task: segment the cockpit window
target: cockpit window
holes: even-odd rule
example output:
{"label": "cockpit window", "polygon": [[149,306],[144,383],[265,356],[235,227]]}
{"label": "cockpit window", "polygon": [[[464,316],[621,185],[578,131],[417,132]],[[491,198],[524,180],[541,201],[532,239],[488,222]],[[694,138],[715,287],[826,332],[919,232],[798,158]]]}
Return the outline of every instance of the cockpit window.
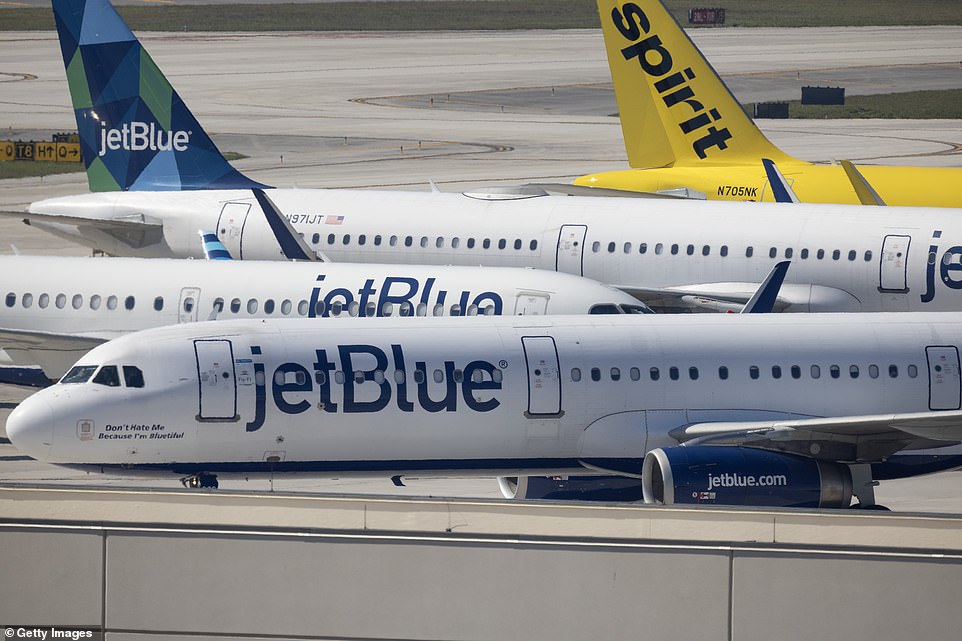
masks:
{"label": "cockpit window", "polygon": [[655,313],[651,308],[646,305],[640,303],[638,304],[621,304],[620,306],[625,314],[651,314]]}
{"label": "cockpit window", "polygon": [[142,371],[138,367],[126,365],[122,367],[125,381],[127,388],[144,388],[144,380]]}
{"label": "cockpit window", "polygon": [[87,382],[96,370],[98,366],[94,365],[79,365],[71,368],[62,378],[60,382],[65,384],[74,383],[83,383]]}
{"label": "cockpit window", "polygon": [[616,304],[597,304],[592,306],[589,310],[589,314],[620,314],[621,312]]}
{"label": "cockpit window", "polygon": [[119,374],[116,366],[112,365],[104,365],[97,373],[93,379],[92,383],[113,387],[120,386]]}

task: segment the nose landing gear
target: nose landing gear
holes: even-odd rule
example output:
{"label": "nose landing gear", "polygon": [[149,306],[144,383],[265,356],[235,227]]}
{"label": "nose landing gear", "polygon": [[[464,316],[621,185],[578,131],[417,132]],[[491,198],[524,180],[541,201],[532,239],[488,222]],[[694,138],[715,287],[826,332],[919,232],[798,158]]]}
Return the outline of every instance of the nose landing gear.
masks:
{"label": "nose landing gear", "polygon": [[216,475],[207,473],[199,473],[181,478],[180,481],[185,488],[195,489],[198,488],[210,488],[214,489],[218,488],[218,483]]}

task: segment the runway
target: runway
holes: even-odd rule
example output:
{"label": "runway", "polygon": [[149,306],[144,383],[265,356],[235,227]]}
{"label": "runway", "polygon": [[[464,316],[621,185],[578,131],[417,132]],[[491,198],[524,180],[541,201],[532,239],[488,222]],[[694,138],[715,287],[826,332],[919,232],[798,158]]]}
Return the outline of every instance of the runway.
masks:
{"label": "runway", "polygon": [[[167,33],[140,34],[150,53],[222,149],[246,155],[234,164],[252,178],[277,186],[427,189],[431,179],[445,192],[496,184],[567,180],[585,173],[626,168],[626,157],[612,99],[600,30],[556,32],[203,34]],[[723,29],[694,31],[693,37],[741,100],[782,99],[803,84],[845,82],[856,90],[962,86],[962,26],[816,29]],[[812,162],[848,159],[870,163],[958,166],[962,163],[962,127],[958,121],[760,121],[762,131],[787,152]],[[59,48],[54,33],[0,33],[0,140],[75,129]],[[412,480],[398,489],[385,480],[275,480],[275,489],[311,492],[355,492],[493,498],[500,495],[493,480]],[[882,483],[878,501],[900,511],[962,513],[962,472],[952,472],[927,478]],[[0,210],[20,210],[33,200],[86,191],[86,177],[81,173],[0,182]],[[0,482],[128,485],[128,480],[95,478],[19,459],[10,444],[0,444]],[[0,220],[0,238],[24,253],[83,255],[84,250],[10,220]],[[15,403],[24,392],[0,388],[0,402]],[[235,489],[269,490],[267,481],[238,485]],[[448,93],[462,100],[460,105],[442,105]],[[153,487],[170,487],[175,479],[147,483]]]}

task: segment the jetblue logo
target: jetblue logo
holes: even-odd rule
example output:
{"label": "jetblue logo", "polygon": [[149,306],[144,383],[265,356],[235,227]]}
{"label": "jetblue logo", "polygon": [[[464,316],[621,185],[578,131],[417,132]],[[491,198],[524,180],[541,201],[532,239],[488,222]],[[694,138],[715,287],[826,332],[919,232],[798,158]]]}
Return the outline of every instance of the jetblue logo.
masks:
{"label": "jetblue logo", "polygon": [[770,487],[785,486],[789,484],[787,475],[763,475],[759,476],[735,474],[736,473],[723,473],[718,475],[708,474],[708,490],[711,491],[720,488]]}
{"label": "jetblue logo", "polygon": [[934,300],[936,294],[935,285],[937,272],[941,282],[951,290],[962,290],[962,246],[952,246],[939,256],[940,249],[937,240],[941,238],[942,230],[935,230],[932,235],[932,241],[929,247],[925,275],[925,289],[920,299],[922,303],[928,303]]}
{"label": "jetblue logo", "polygon": [[[363,286],[355,291],[340,287],[325,291],[320,283],[311,290],[309,317],[337,315],[339,309],[349,310],[356,303],[358,316],[383,316],[387,309],[396,314],[404,307],[409,315],[434,315],[435,306],[457,305],[457,315],[465,316],[470,306],[481,308],[492,307],[494,315],[503,314],[503,301],[499,293],[486,291],[475,294],[469,291],[452,292],[436,287],[436,278],[426,278],[423,283],[416,278],[395,276],[387,276],[379,284],[373,279],[366,279]],[[326,275],[320,274],[316,280],[322,284]]]}
{"label": "jetblue logo", "polygon": [[711,123],[721,120],[721,115],[716,108],[707,108],[696,98],[693,90],[688,83],[696,78],[692,68],[673,72],[673,62],[671,54],[664,46],[658,35],[651,35],[643,39],[641,35],[648,35],[651,29],[650,21],[644,12],[634,3],[625,3],[620,12],[618,8],[613,9],[611,16],[613,25],[623,37],[634,43],[620,51],[626,61],[636,59],[644,72],[654,78],[660,78],[653,84],[664,103],[675,115],[677,119],[684,118],[678,125],[683,133],[699,136],[692,143],[692,148],[701,160],[706,158],[708,149],[715,147],[721,150],[727,149],[727,142],[732,136],[727,128],[718,128]]}
{"label": "jetblue logo", "polygon": [[461,364],[449,360],[430,365],[425,361],[415,361],[410,369],[401,344],[391,344],[388,351],[374,345],[349,344],[337,346],[334,350],[316,349],[310,365],[293,362],[281,363],[267,379],[265,363],[259,362],[260,346],[252,346],[255,388],[255,418],[245,426],[248,432],[257,431],[264,423],[268,393],[274,405],[280,412],[291,415],[301,414],[312,409],[327,413],[359,414],[380,412],[392,404],[401,412],[457,412],[460,405],[474,412],[491,412],[501,404],[494,393],[502,389],[502,369],[485,360],[476,360]]}
{"label": "jetblue logo", "polygon": [[172,151],[182,152],[187,150],[192,132],[188,131],[166,131],[157,128],[155,123],[134,122],[124,123],[120,129],[109,129],[104,126],[101,130],[98,155],[102,157],[109,151],[146,151]]}

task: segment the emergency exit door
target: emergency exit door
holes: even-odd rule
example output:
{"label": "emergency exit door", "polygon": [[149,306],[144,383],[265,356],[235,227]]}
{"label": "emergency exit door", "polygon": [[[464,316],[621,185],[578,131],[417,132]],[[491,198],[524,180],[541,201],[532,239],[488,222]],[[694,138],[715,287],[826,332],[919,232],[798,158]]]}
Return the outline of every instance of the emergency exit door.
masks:
{"label": "emergency exit door", "polygon": [[200,421],[238,421],[236,409],[237,394],[231,342],[229,340],[217,339],[215,340],[194,340],[198,378],[199,408],[196,418]]}
{"label": "emergency exit door", "polygon": [[879,290],[883,292],[907,292],[907,260],[911,237],[907,235],[886,235],[883,241],[880,263],[880,275]]}
{"label": "emergency exit door", "polygon": [[556,271],[578,275],[583,275],[583,252],[587,229],[586,225],[562,225],[559,232],[558,245],[556,251]]}
{"label": "emergency exit door", "polygon": [[535,337],[522,337],[528,377],[528,408],[525,415],[530,418],[555,417],[561,416],[561,386],[559,362],[555,343],[552,337],[539,336]]}
{"label": "emergency exit door", "polygon": [[242,244],[244,227],[251,208],[250,203],[229,202],[224,205],[217,224],[217,237],[224,245],[232,256],[237,259],[243,259]]}
{"label": "emergency exit door", "polygon": [[954,346],[928,346],[926,350],[929,374],[929,410],[953,410],[960,409],[960,401],[962,401],[962,376],[960,376],[960,365],[958,349]]}

